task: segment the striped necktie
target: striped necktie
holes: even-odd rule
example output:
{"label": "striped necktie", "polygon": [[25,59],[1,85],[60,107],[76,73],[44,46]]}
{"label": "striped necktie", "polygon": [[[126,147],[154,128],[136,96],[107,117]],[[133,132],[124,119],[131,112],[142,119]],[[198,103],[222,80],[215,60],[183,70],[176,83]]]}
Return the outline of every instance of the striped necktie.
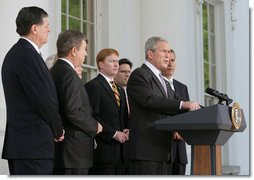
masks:
{"label": "striped necktie", "polygon": [[120,107],[120,95],[118,91],[117,87],[114,81],[110,81],[110,82],[112,85],[112,89],[114,93],[117,103],[118,107]]}

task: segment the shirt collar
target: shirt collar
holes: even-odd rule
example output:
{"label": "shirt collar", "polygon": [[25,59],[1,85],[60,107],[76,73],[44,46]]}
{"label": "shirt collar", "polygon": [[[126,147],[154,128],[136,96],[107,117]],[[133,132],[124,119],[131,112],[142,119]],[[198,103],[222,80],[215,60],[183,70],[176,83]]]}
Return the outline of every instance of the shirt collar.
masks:
{"label": "shirt collar", "polygon": [[110,78],[101,72],[99,72],[106,80],[111,86],[111,83],[109,82],[113,81],[114,81],[114,80]]}
{"label": "shirt collar", "polygon": [[58,58],[66,62],[67,63],[74,69],[74,65],[67,59],[63,58]]}
{"label": "shirt collar", "polygon": [[152,64],[148,61],[146,60],[144,64],[148,66],[148,67],[158,78],[159,79],[160,79],[159,74],[162,72],[159,70]]}
{"label": "shirt collar", "polygon": [[170,77],[169,82],[173,83],[173,76],[171,76],[171,79]]}
{"label": "shirt collar", "polygon": [[170,79],[166,78],[168,77],[163,76],[165,80],[172,84],[173,84],[173,77],[172,75]]}

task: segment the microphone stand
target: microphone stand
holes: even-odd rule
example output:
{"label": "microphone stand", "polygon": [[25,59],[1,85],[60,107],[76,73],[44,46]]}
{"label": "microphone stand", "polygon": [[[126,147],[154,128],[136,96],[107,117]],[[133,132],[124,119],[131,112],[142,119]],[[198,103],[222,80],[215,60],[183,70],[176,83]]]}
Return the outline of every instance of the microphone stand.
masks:
{"label": "microphone stand", "polygon": [[226,100],[222,98],[217,98],[219,99],[218,104],[219,104],[223,105],[223,101],[225,101],[227,106],[229,106],[232,102],[234,100],[230,99],[226,98],[228,99]]}

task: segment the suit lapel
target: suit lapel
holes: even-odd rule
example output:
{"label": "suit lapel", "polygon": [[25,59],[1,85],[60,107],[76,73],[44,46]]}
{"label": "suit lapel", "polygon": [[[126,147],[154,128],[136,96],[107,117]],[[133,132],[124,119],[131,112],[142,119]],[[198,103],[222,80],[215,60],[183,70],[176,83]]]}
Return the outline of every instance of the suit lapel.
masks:
{"label": "suit lapel", "polygon": [[174,84],[175,91],[177,95],[180,99],[185,101],[189,101],[189,98],[188,93],[184,87],[186,87],[175,80],[173,80],[173,84]]}
{"label": "suit lapel", "polygon": [[112,89],[104,77],[100,74],[97,76],[99,82],[100,82],[105,89],[106,91],[109,95],[114,103],[117,107],[118,108],[117,102],[113,91],[112,90]]}
{"label": "suit lapel", "polygon": [[120,108],[123,109],[121,108],[126,106],[127,109],[126,98],[126,96],[123,88],[121,88],[117,85],[120,96]]}
{"label": "suit lapel", "polygon": [[177,92],[178,94],[179,90],[179,87],[175,80],[173,78],[173,85],[176,93]]}
{"label": "suit lapel", "polygon": [[156,76],[150,69],[151,68],[149,68],[144,64],[141,66],[152,76],[151,79],[153,80],[160,90],[160,91],[165,98],[167,98],[167,96],[162,85],[160,81]]}
{"label": "suit lapel", "polygon": [[175,99],[182,100],[183,100],[182,93],[181,92],[181,88],[177,82],[173,79],[173,84],[175,91]]}

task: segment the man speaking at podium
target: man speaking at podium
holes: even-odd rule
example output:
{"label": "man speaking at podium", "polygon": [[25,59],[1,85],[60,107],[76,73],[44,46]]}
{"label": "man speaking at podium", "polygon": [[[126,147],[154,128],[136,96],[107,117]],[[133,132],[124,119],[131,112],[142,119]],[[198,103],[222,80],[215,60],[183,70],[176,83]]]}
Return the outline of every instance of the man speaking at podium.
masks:
{"label": "man speaking at podium", "polygon": [[161,74],[161,70],[167,68],[170,57],[170,47],[168,41],[160,37],[153,37],[148,39],[145,45],[145,53],[146,61],[141,67],[134,70],[130,77],[127,85],[127,89],[131,111],[130,117],[129,152],[129,174],[134,175],[167,175],[167,170],[168,152],[170,152],[172,137],[170,132],[156,130],[154,126],[154,122],[160,119],[165,118],[170,114],[177,114],[182,108],[191,111],[200,109],[199,103],[195,102],[176,100],[171,99],[172,93],[167,91],[166,83]]}

